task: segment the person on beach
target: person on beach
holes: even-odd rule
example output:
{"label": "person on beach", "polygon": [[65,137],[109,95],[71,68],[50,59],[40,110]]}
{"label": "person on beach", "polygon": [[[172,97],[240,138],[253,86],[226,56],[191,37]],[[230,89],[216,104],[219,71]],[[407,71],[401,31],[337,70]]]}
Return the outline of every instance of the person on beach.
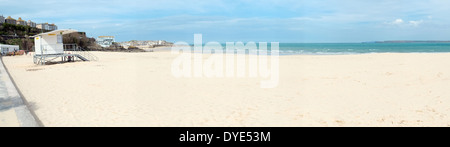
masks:
{"label": "person on beach", "polygon": [[[71,62],[72,56],[68,56],[68,62]],[[70,54],[70,53],[69,52],[69,54]]]}

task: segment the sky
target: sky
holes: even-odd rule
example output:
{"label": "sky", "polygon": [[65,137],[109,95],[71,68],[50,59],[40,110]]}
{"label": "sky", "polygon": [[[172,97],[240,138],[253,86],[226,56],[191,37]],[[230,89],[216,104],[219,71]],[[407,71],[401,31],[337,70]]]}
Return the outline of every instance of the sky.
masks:
{"label": "sky", "polygon": [[182,41],[192,43],[195,34],[203,34],[204,42],[214,41],[221,42],[233,42],[242,41],[296,43],[322,43],[378,41],[393,40],[450,40],[450,0],[444,0],[125,0],[64,0],[0,0],[0,15],[9,16],[16,18],[21,17],[25,20],[30,20],[40,23],[44,22],[55,23],[61,29],[75,29],[87,33],[88,37],[105,36],[115,36],[117,41],[142,40],[166,40],[172,42]]}

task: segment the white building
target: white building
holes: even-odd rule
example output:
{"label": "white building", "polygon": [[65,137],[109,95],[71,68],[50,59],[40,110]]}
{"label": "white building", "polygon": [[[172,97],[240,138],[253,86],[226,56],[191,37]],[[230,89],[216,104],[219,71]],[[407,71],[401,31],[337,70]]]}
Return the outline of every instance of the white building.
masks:
{"label": "white building", "polygon": [[36,23],[31,21],[32,20],[28,20],[27,25],[31,27],[36,28]]}
{"label": "white building", "polygon": [[35,54],[38,55],[51,55],[64,54],[63,35],[75,32],[78,32],[75,30],[56,30],[50,32],[39,34],[35,36]]}
{"label": "white building", "polygon": [[59,28],[54,24],[49,24],[49,30],[57,30]]}
{"label": "white building", "polygon": [[48,23],[40,23],[42,24],[37,24],[36,28],[37,27],[39,29],[45,30],[49,30]]}
{"label": "white building", "polygon": [[21,50],[20,49],[18,45],[10,45],[0,44],[0,53],[3,55],[5,55],[11,52],[17,51]]}
{"label": "white building", "polygon": [[113,36],[99,36],[96,40],[97,44],[103,47],[110,47],[113,43],[114,41],[115,43],[115,37]]}
{"label": "white building", "polygon": [[[73,33],[78,31],[74,30],[55,30],[46,33],[42,33],[34,36],[35,46],[35,53],[33,57],[33,63],[38,64],[45,65],[46,63],[56,59],[61,58],[61,62],[69,61],[70,62],[79,59],[83,61],[97,61],[98,59],[96,56],[85,51],[80,48],[75,44],[63,44],[63,35]],[[65,49],[66,46],[66,51]]]}
{"label": "white building", "polygon": [[6,23],[5,22],[5,17],[2,15],[0,15],[0,24]]}
{"label": "white building", "polygon": [[54,31],[52,30],[57,30],[58,28],[55,24],[41,23],[42,24],[37,24],[36,27],[40,29]]}

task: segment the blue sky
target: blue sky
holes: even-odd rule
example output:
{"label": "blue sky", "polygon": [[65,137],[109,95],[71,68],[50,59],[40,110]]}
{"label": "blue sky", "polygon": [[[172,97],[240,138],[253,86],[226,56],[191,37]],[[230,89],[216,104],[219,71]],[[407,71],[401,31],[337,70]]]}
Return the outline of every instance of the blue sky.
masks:
{"label": "blue sky", "polygon": [[43,22],[56,23],[60,29],[71,28],[86,32],[89,37],[104,35],[111,35],[116,36],[117,41],[140,40],[165,40],[173,42],[181,41],[193,42],[193,33],[202,33],[204,41],[214,41],[225,42],[229,41],[304,42],[354,42],[388,40],[450,40],[450,1],[446,0],[129,0],[125,1],[121,0],[70,0],[66,1],[56,0],[0,0],[0,15],[9,16],[16,18],[21,17],[26,20],[30,19],[36,22]]}

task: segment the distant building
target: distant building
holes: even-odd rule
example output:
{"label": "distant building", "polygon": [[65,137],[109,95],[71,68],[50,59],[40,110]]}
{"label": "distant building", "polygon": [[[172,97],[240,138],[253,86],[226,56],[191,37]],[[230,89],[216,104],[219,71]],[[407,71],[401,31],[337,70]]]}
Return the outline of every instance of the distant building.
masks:
{"label": "distant building", "polygon": [[16,25],[16,20],[12,18],[10,17],[12,16],[8,16],[5,20],[5,23],[12,24]]}
{"label": "distant building", "polygon": [[20,49],[18,45],[10,45],[0,44],[0,53],[3,55],[5,55],[11,52],[17,51],[21,50]]}
{"label": "distant building", "polygon": [[36,28],[37,27],[39,29],[45,30],[49,30],[48,23],[40,23],[42,24],[37,24]]}
{"label": "distant building", "polygon": [[31,21],[32,20],[28,20],[27,25],[31,27],[36,28],[36,23]]}
{"label": "distant building", "polygon": [[54,31],[52,30],[57,30],[58,28],[55,24],[41,23],[42,24],[37,24],[36,27],[40,29]]}
{"label": "distant building", "polygon": [[99,36],[96,40],[97,44],[103,47],[110,47],[113,43],[114,41],[115,43],[115,37],[113,36]]}
{"label": "distant building", "polygon": [[23,20],[22,19],[20,16],[19,18],[16,22],[17,25],[20,25],[27,26],[27,22]]}
{"label": "distant building", "polygon": [[54,24],[49,24],[49,30],[53,30],[51,31],[56,30],[59,28]]}
{"label": "distant building", "polygon": [[1,24],[5,23],[5,19],[3,15],[0,15],[0,24]]}

